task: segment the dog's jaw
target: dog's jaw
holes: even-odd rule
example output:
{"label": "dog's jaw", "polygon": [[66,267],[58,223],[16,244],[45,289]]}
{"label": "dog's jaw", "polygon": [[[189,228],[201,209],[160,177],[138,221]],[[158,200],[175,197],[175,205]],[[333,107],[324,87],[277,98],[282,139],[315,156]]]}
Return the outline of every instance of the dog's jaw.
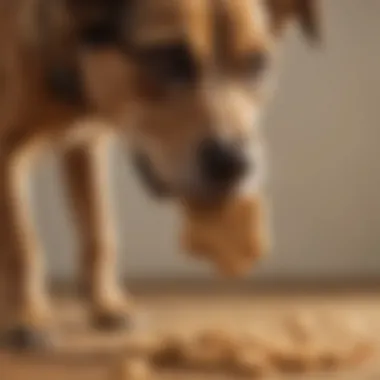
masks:
{"label": "dog's jaw", "polygon": [[148,190],[150,194],[157,198],[168,198],[174,196],[172,189],[158,177],[155,173],[150,161],[148,157],[142,153],[138,152],[134,152],[132,155],[132,160],[133,166],[144,187]]}

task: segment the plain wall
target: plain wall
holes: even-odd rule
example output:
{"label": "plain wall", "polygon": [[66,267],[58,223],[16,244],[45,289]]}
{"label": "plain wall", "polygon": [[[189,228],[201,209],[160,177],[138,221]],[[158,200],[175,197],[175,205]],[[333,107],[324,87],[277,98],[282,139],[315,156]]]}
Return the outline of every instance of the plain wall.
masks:
{"label": "plain wall", "polygon": [[[326,0],[322,2],[323,40],[321,48],[313,50],[305,45],[297,30],[291,28],[283,47],[283,57],[277,95],[271,105],[264,127],[268,140],[275,239],[275,251],[254,273],[258,278],[281,277],[301,278],[310,276],[323,278],[335,276],[376,276],[380,271],[380,167],[378,147],[380,139],[379,113],[380,107],[380,0]],[[171,277],[186,276],[206,276],[213,272],[199,262],[193,262],[180,252],[177,234],[179,217],[174,206],[158,204],[146,197],[125,165],[125,156],[121,151],[111,153],[112,184],[114,189],[120,239],[120,273],[135,276]],[[65,215],[59,212],[60,196],[59,183],[49,163],[45,163],[38,174],[35,193],[42,210],[39,214],[40,225],[45,234],[49,257],[48,262],[54,276],[66,278],[74,275],[75,247]]]}

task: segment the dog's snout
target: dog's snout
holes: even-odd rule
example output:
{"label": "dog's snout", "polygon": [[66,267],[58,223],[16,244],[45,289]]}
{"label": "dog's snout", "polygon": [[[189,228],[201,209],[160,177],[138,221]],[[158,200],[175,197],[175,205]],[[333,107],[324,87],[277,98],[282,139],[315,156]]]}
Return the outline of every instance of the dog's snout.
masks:
{"label": "dog's snout", "polygon": [[201,143],[198,154],[200,169],[204,180],[218,186],[219,185],[223,186],[234,182],[242,177],[248,166],[247,158],[243,150],[238,145],[231,142],[218,139],[209,138]]}

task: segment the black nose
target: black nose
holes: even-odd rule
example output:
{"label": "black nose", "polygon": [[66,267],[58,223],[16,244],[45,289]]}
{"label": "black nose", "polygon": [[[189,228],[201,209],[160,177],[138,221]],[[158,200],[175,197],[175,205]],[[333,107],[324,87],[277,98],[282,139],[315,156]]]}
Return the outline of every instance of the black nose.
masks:
{"label": "black nose", "polygon": [[238,145],[231,142],[215,139],[207,139],[202,142],[199,148],[198,158],[203,178],[207,181],[216,185],[228,185],[240,179],[245,172],[248,165],[247,158],[242,149]]}

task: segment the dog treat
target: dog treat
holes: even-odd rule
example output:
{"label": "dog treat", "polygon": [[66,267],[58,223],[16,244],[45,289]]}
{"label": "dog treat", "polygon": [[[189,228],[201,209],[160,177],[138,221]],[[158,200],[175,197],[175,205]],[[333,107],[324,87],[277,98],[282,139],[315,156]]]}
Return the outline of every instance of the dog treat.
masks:
{"label": "dog treat", "polygon": [[188,342],[184,338],[177,336],[166,336],[161,338],[156,346],[155,351],[151,354],[151,359],[154,364],[161,367],[174,367],[174,368],[182,366],[186,355],[186,351],[188,346]]}
{"label": "dog treat", "polygon": [[188,200],[184,202],[186,216],[183,241],[184,248],[198,258],[205,259],[212,261],[220,272],[226,275],[239,275],[248,271],[254,261],[262,256],[267,249],[268,241],[264,227],[265,225],[262,200],[258,197],[244,195],[232,197],[220,203],[209,204]]}
{"label": "dog treat", "polygon": [[154,364],[161,367],[184,368],[203,370],[213,370],[216,368],[220,368],[228,361],[232,354],[232,344],[233,340],[220,335],[213,331],[205,331],[195,335],[190,340],[182,337],[165,337],[157,347],[156,351],[152,356],[152,360]]}
{"label": "dog treat", "polygon": [[331,369],[339,367],[349,368],[359,366],[371,358],[375,354],[376,348],[374,343],[369,334],[368,329],[364,327],[360,320],[356,318],[353,319],[348,316],[337,316],[334,318],[324,318],[324,325],[328,335],[328,345],[324,351],[322,357],[322,361],[321,365],[326,369]]}
{"label": "dog treat", "polygon": [[203,356],[202,360],[198,360],[198,363],[206,369],[208,368],[227,369],[233,364],[233,359],[239,350],[239,346],[237,340],[231,335],[221,330],[213,330],[200,331],[195,337],[193,343],[193,348],[198,352],[197,356]]}
{"label": "dog treat", "polygon": [[292,341],[300,345],[305,345],[311,343],[315,337],[318,333],[317,328],[318,328],[316,319],[315,314],[312,314],[304,312],[299,312],[294,314],[286,316],[281,322],[282,326],[289,337]]}
{"label": "dog treat", "polygon": [[234,352],[238,348],[233,336],[225,331],[216,329],[210,329],[202,331],[197,335],[196,339],[199,345],[209,349],[218,349],[225,356],[227,356]]}
{"label": "dog treat", "polygon": [[220,369],[224,365],[223,361],[224,357],[221,351],[216,347],[206,348],[208,347],[203,346],[197,342],[192,342],[187,348],[184,353],[183,362],[183,367],[188,368],[195,370],[208,371],[212,371]]}
{"label": "dog treat", "polygon": [[298,313],[285,317],[281,322],[282,328],[288,340],[288,346],[285,350],[274,353],[274,362],[280,371],[285,372],[307,372],[326,367],[323,361],[331,359],[331,363],[335,362],[335,358],[330,357],[330,353],[337,353],[334,350],[330,352],[326,351],[326,344],[321,344],[321,336],[315,316],[305,313]]}
{"label": "dog treat", "polygon": [[310,315],[308,321],[303,314],[292,321],[287,320],[287,327],[290,334],[298,343],[299,347],[303,342],[303,353],[308,353],[309,358],[310,369],[316,371],[320,370],[327,371],[335,370],[358,366],[369,360],[374,353],[374,345],[372,341],[358,332],[353,330],[348,320],[342,316],[339,318],[324,317],[320,316],[311,322]]}
{"label": "dog treat", "polygon": [[138,357],[134,358],[126,358],[121,360],[118,364],[116,370],[117,371],[113,370],[109,380],[150,380],[154,378],[150,364],[148,360],[144,358]]}
{"label": "dog treat", "polygon": [[285,349],[278,349],[277,347],[269,354],[272,363],[275,368],[280,372],[299,373],[309,372],[315,369],[318,362],[318,351],[315,351],[312,347],[308,347],[294,346],[290,345]]}
{"label": "dog treat", "polygon": [[368,341],[360,341],[355,343],[350,351],[348,356],[344,358],[344,364],[348,367],[353,367],[360,366],[368,361],[372,357],[373,357],[376,351],[376,347],[374,342]]}
{"label": "dog treat", "polygon": [[273,367],[270,361],[269,357],[266,352],[261,350],[257,350],[241,349],[236,356],[232,359],[231,371],[237,374],[247,376],[257,376],[267,374],[273,372]]}
{"label": "dog treat", "polygon": [[306,313],[298,313],[285,317],[281,322],[281,329],[283,330],[285,337],[285,345],[274,351],[273,360],[276,366],[278,366],[281,371],[296,372],[306,372],[314,369],[319,361],[319,350],[317,338],[318,334],[316,323],[314,316]]}

